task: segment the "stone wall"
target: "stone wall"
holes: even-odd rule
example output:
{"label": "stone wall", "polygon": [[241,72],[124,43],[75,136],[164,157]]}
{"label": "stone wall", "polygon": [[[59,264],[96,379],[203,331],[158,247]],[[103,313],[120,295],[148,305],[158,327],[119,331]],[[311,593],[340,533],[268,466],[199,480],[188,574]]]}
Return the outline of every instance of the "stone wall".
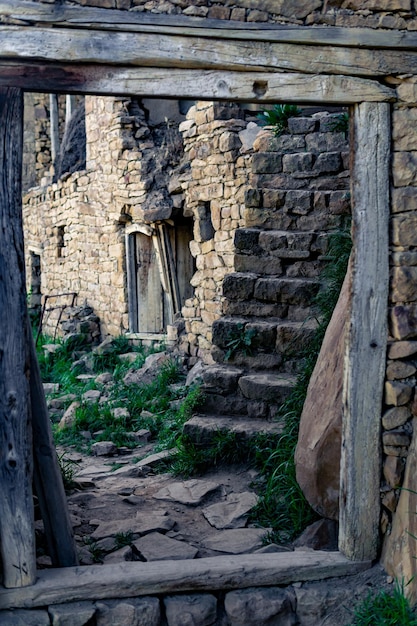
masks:
{"label": "stone wall", "polygon": [[[145,119],[145,112],[136,101],[126,98],[103,98],[90,96],[86,101],[87,169],[64,177],[56,183],[31,189],[24,198],[24,220],[29,287],[33,261],[32,252],[41,257],[41,293],[48,296],[75,291],[79,305],[86,301],[99,314],[103,334],[117,335],[129,330],[126,277],[125,226],[134,223],[147,223],[170,218],[174,210],[182,211],[181,179],[188,174],[178,172],[170,195],[168,187],[172,172],[182,154],[182,141],[175,126],[157,127],[153,133]],[[45,331],[54,334],[60,307],[45,317]],[[48,299],[48,306],[61,306],[70,303],[70,297]]]}
{"label": "stone wall", "polygon": [[398,93],[403,102],[394,105],[392,119],[392,135],[393,141],[391,221],[390,271],[391,279],[389,311],[390,335],[388,345],[385,391],[385,411],[382,416],[383,472],[382,499],[382,532],[389,532],[400,495],[405,466],[417,414],[416,392],[417,352],[417,236],[416,232],[417,188],[416,166],[417,162],[417,133],[415,127],[417,112],[415,92],[416,79],[407,79],[398,86]]}
{"label": "stone wall", "polygon": [[[395,30],[400,29],[417,30],[416,6],[414,0],[290,0],[220,0],[150,0],[73,0],[79,5],[132,11],[173,14],[180,14],[197,17],[249,22],[273,22],[306,25],[327,25],[331,26],[381,28]],[[49,4],[51,0],[40,0]]]}
{"label": "stone wall", "polygon": [[186,301],[183,311],[186,334],[181,339],[181,350],[190,355],[192,363],[197,356],[208,361],[212,342],[212,323],[222,315],[223,291],[223,278],[234,269],[234,234],[236,229],[243,225],[244,197],[249,178],[250,154],[241,154],[242,142],[238,134],[248,126],[238,105],[223,103],[214,104],[200,102],[189,110],[186,121],[179,126],[184,138],[185,153],[189,160],[191,168],[191,179],[184,184],[185,200],[188,212],[194,216],[194,240],[190,243],[191,252],[196,260],[196,272],[193,277],[194,296]]}
{"label": "stone wall", "polygon": [[166,594],[122,598],[94,599],[94,594],[91,600],[56,604],[29,609],[18,609],[0,612],[0,622],[8,626],[65,626],[226,626],[322,626],[330,624],[347,625],[351,623],[353,606],[368,595],[371,589],[377,591],[389,589],[381,567],[360,574],[311,582],[298,582],[285,586],[253,586],[230,590],[218,591],[173,592]]}
{"label": "stone wall", "polygon": [[[237,104],[196,103],[178,129],[175,124],[158,126],[153,130],[146,120],[145,111],[138,101],[124,98],[86,97],[87,168],[46,187],[33,188],[26,196],[24,213],[29,269],[33,263],[30,251],[38,251],[41,257],[41,294],[48,295],[76,292],[78,305],[86,301],[101,319],[103,333],[116,335],[129,330],[126,270],[125,231],[141,224],[153,224],[180,217],[193,217],[195,238],[190,242],[190,251],[195,259],[196,271],[191,279],[194,295],[186,300],[182,312],[185,322],[185,334],[180,338],[181,350],[194,362],[197,357],[210,361],[213,322],[234,307],[224,304],[223,282],[226,275],[249,268],[256,272],[256,252],[252,249],[235,251],[235,231],[245,226],[261,228],[316,230],[312,247],[324,250],[325,242],[319,233],[339,227],[342,213],[349,210],[347,146],[343,133],[333,132],[330,127],[340,115],[291,119],[289,132],[280,139],[273,141],[271,133],[263,133],[253,149],[253,142],[260,129]],[[300,275],[310,272],[317,274],[319,266],[293,258],[280,263],[278,274]],[[54,333],[59,309],[46,316],[45,331]],[[69,297],[49,299],[48,306],[65,305]],[[253,198],[262,196],[262,206],[253,207]]]}

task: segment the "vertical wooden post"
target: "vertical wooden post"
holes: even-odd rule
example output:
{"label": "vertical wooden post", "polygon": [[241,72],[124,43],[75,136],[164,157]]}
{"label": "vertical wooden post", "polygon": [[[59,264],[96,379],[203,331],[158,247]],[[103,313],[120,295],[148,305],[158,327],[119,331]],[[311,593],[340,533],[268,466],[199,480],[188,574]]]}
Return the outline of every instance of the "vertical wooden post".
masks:
{"label": "vertical wooden post", "polygon": [[22,136],[23,122],[23,93],[19,88],[0,88],[0,504],[0,538],[3,569],[3,583],[5,587],[20,587],[35,583],[36,569],[32,486],[32,445],[29,384],[29,327],[27,316],[21,202],[21,173],[23,146]]}
{"label": "vertical wooden post", "polygon": [[30,391],[32,411],[34,458],[34,482],[43,521],[50,556],[54,565],[60,567],[73,566],[78,564],[76,548],[61,474],[54,445],[48,411],[43,388],[33,340],[30,336]]}
{"label": "vertical wooden post", "polygon": [[387,335],[388,269],[389,181],[390,137],[390,109],[387,103],[362,103],[354,107],[352,191],[353,231],[353,271],[350,320],[348,331],[344,378],[342,449],[341,461],[339,549],[349,558],[356,560],[376,559],[378,548],[380,505],[381,453],[380,429]]}

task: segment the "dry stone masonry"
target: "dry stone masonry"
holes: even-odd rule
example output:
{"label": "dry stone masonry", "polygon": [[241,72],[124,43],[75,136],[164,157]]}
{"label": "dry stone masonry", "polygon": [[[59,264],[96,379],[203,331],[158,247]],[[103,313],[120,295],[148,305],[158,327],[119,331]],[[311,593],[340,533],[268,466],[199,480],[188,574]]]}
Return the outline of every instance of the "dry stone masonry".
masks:
{"label": "dry stone masonry", "polygon": [[[271,376],[296,374],[299,364],[285,354],[288,344],[300,345],[314,328],[302,323],[310,314],[311,299],[318,288],[317,277],[326,249],[327,232],[340,225],[349,209],[348,157],[345,139],[326,126],[332,116],[304,116],[290,120],[290,133],[276,138],[251,126],[236,106],[197,102],[185,116],[176,119],[185,147],[178,147],[179,163],[152,162],[152,153],[163,144],[138,103],[126,98],[87,97],[86,102],[87,168],[49,186],[31,189],[25,199],[26,244],[34,297],[39,300],[38,272],[41,267],[40,293],[77,291],[79,306],[86,300],[100,319],[102,333],[115,335],[129,330],[125,236],[131,223],[144,226],[182,217],[194,220],[194,233],[188,242],[197,267],[191,282],[194,292],[185,297],[181,320],[171,332],[192,365],[201,357],[207,365],[202,374],[209,402],[226,413],[236,406],[250,417],[269,420],[277,395]],[[381,447],[383,462],[381,482],[381,532],[386,535],[383,561],[390,572],[409,581],[415,573],[416,506],[414,477],[417,452],[414,424],[416,414],[417,324],[416,281],[417,138],[415,133],[417,86],[415,75],[397,75],[377,77],[396,90],[398,101],[392,107],[392,153],[391,188],[389,329],[384,404],[381,419]],[[368,28],[398,37],[417,30],[416,2],[412,0],[241,0],[195,0],[103,0],[101,8],[253,23],[276,23],[294,26],[326,25],[330,35],[338,28]],[[30,186],[51,175],[50,148],[44,135],[47,124],[47,100],[35,97],[34,118],[30,120],[32,141],[37,141],[37,159],[27,150],[26,165],[32,162],[38,175],[27,179]],[[246,603],[244,590],[215,597],[224,623],[239,623],[238,608],[256,602],[257,589]],[[199,604],[203,621],[211,624],[215,593],[201,600],[184,600],[192,624],[195,604]],[[113,603],[81,606],[86,624],[93,615],[112,615]],[[270,602],[270,606],[293,607],[294,591],[278,592]],[[40,623],[59,623],[59,618],[43,609],[22,617]],[[152,599],[145,606],[152,624],[161,609],[171,616],[169,605]],[[246,623],[274,623],[273,608],[269,615],[245,615]],[[135,616],[136,598],[119,610]],[[301,624],[313,623],[302,610],[297,616]],[[97,7],[97,0],[75,0],[83,6]],[[179,146],[178,133],[172,133],[173,145]],[[167,193],[158,197],[159,181]],[[91,278],[81,282],[80,270]],[[6,619],[20,619],[18,613]]]}

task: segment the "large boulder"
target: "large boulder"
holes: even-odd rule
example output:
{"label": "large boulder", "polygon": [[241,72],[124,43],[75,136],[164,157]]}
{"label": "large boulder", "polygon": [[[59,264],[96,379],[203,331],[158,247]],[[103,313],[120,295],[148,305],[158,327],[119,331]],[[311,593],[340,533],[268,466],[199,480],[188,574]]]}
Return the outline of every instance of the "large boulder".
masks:
{"label": "large boulder", "polygon": [[323,517],[337,520],[339,512],[339,488],[342,418],[343,368],[345,344],[345,337],[349,310],[351,275],[351,266],[350,264],[332,317],[327,329],[319,355],[309,384],[301,418],[298,442],[295,454],[296,478],[306,498],[314,510]]}

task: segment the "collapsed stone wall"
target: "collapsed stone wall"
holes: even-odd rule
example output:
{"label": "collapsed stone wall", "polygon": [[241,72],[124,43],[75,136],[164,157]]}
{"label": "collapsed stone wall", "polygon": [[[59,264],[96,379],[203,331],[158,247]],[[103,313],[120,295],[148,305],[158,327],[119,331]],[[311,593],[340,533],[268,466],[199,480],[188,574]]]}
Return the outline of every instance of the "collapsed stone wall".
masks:
{"label": "collapsed stone wall", "polygon": [[[24,198],[24,217],[26,244],[27,266],[31,266],[30,250],[35,250],[41,255],[41,294],[46,295],[76,292],[79,304],[87,301],[100,316],[103,334],[117,335],[128,330],[125,265],[124,224],[139,213],[144,216],[142,206],[146,199],[148,189],[156,175],[155,168],[149,167],[147,172],[145,165],[149,159],[144,158],[144,151],[155,151],[155,146],[146,123],[143,110],[132,116],[127,108],[132,105],[130,98],[102,98],[90,96],[86,98],[87,168],[48,186],[32,188]],[[45,319],[45,331],[54,333],[59,309]],[[66,303],[62,299],[55,302],[60,306]]]}

